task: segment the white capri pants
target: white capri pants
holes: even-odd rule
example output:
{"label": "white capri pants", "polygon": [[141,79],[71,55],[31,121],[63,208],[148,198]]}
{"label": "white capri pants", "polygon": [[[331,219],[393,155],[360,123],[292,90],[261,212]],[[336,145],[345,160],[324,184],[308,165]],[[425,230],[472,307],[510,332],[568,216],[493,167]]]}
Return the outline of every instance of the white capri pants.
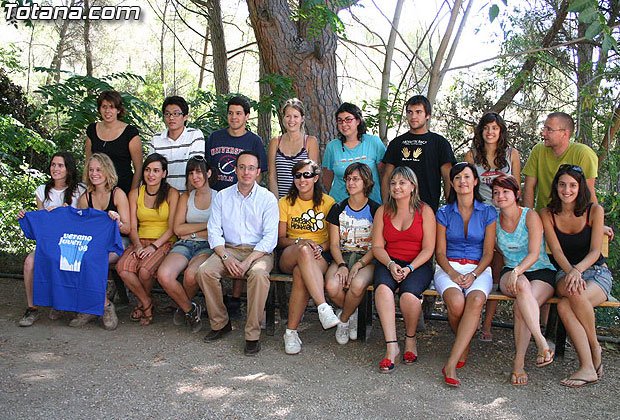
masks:
{"label": "white capri pants", "polygon": [[[485,269],[482,274],[477,277],[469,288],[464,289],[451,280],[450,276],[437,263],[434,275],[434,287],[443,298],[444,291],[450,288],[456,288],[464,291],[466,297],[471,292],[475,290],[479,290],[483,292],[487,298],[492,289],[493,284],[492,271],[490,266]],[[453,269],[461,274],[466,274],[471,272],[478,266],[474,264],[460,264],[459,262],[449,261],[449,263]]]}

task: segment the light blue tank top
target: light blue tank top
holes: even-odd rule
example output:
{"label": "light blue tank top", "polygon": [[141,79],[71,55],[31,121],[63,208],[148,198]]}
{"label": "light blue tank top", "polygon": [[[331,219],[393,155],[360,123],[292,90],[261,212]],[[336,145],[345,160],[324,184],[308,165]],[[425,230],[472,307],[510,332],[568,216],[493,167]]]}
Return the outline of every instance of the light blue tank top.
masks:
{"label": "light blue tank top", "polygon": [[[526,218],[529,208],[523,208],[519,222],[514,232],[512,233],[505,232],[501,226],[501,222],[498,221],[496,228],[497,245],[504,255],[505,262],[504,266],[510,268],[515,268],[525,258],[528,253],[528,247],[529,241],[528,230],[526,224]],[[550,262],[545,247],[545,241],[543,236],[538,260],[526,271],[533,271],[543,269],[547,269],[556,270]]]}

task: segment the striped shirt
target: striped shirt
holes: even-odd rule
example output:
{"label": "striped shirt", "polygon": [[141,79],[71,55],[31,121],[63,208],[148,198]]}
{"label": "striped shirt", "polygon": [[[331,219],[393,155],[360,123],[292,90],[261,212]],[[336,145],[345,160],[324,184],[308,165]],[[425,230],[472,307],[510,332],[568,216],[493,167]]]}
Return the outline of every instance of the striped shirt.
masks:
{"label": "striped shirt", "polygon": [[275,164],[277,177],[278,193],[278,198],[281,198],[287,194],[290,187],[293,183],[292,169],[295,164],[300,161],[309,158],[306,146],[308,135],[304,135],[304,142],[301,150],[294,156],[288,156],[281,152],[279,145],[282,137],[278,137],[278,147],[275,158]]}
{"label": "striped shirt", "polygon": [[154,135],[149,146],[149,154],[158,153],[166,157],[168,161],[168,169],[167,180],[170,185],[175,188],[181,193],[186,191],[185,171],[187,162],[193,155],[204,155],[205,143],[203,133],[198,129],[186,127],[177,139],[173,140],[168,137],[168,129],[158,134]]}

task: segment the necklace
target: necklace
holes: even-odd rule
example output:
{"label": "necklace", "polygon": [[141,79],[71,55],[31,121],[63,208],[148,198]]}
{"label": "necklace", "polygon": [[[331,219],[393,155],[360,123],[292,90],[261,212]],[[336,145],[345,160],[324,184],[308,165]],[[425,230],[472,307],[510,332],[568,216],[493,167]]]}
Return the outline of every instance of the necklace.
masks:
{"label": "necklace", "polygon": [[149,193],[147,188],[145,186],[145,193],[150,196],[156,196],[159,192],[160,187],[155,193]]}

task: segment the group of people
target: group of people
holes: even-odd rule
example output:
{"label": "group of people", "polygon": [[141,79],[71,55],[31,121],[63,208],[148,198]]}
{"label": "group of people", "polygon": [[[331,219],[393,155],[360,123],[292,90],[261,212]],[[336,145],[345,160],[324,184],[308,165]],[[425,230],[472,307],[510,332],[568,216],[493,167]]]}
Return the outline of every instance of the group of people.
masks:
{"label": "group of people", "polygon": [[[359,107],[344,102],[335,113],[339,136],[327,144],[320,167],[318,140],[304,132],[304,106],[297,98],[287,101],[282,110],[283,135],[271,139],[267,153],[260,138],[246,128],[251,109],[246,99],[234,96],[228,103],[228,128],[213,132],[206,142],[200,130],[186,127],[190,108],[182,97],[167,97],[161,109],[167,129],[154,136],[144,162],[137,130],[121,121],[124,111],[120,94],[104,90],[97,101],[102,120],[88,126],[83,184],[78,182],[75,158],[68,152],[55,153],[50,164],[50,181],[36,190],[37,208],[51,210],[61,205],[105,210],[125,237],[126,248],[121,257],[110,255],[123,282],[139,299],[129,318],[148,326],[156,312],[151,292],[156,279],[178,306],[172,321],[199,332],[205,308],[193,297],[202,289],[211,330],[203,340],[216,341],[231,331],[231,302],[237,302],[247,281],[247,319],[245,329],[245,355],[259,353],[261,324],[269,288],[269,275],[274,267],[293,276],[284,344],[286,354],[298,354],[303,346],[297,330],[311,296],[316,305],[322,328],[336,328],[335,339],[340,345],[357,338],[357,309],[368,286],[374,285],[376,306],[387,346],[378,370],[390,374],[400,361],[408,365],[418,361],[416,330],[422,309],[421,295],[432,283],[447,306],[449,324],[456,337],[443,371],[445,384],[460,386],[457,371],[466,365],[471,341],[494,283],[507,295],[515,297],[514,324],[515,354],[511,384],[526,385],[525,356],[532,335],[538,348],[536,367],[552,364],[554,355],[540,329],[540,308],[554,293],[562,298],[557,309],[579,356],[580,368],[561,383],[572,388],[595,382],[603,375],[601,348],[597,340],[593,308],[608,298],[613,280],[600,251],[604,233],[604,211],[595,198],[596,156],[587,146],[569,141],[574,129],[573,118],[562,112],[549,114],[542,131],[543,142],[535,146],[524,168],[525,188],[520,189],[521,167],[518,151],[509,145],[506,124],[498,113],[485,113],[476,128],[471,149],[458,164],[448,140],[427,130],[432,107],[423,95],[414,96],[405,104],[409,131],[384,146],[380,139],[369,134]],[[28,308],[19,325],[28,327],[40,316],[32,298],[33,254],[25,260],[24,277]],[[401,357],[396,324],[395,293],[405,324],[404,351]],[[113,304],[106,300],[102,319],[105,328],[116,329],[117,319]],[[488,304],[480,338],[489,340],[493,306]],[[226,301],[221,283],[222,276],[235,279],[231,298]],[[79,312],[69,325],[82,326],[97,316]],[[439,208],[443,180],[446,205]],[[267,171],[266,188],[260,186],[261,175]],[[49,318],[58,319],[60,312],[52,309]]]}

